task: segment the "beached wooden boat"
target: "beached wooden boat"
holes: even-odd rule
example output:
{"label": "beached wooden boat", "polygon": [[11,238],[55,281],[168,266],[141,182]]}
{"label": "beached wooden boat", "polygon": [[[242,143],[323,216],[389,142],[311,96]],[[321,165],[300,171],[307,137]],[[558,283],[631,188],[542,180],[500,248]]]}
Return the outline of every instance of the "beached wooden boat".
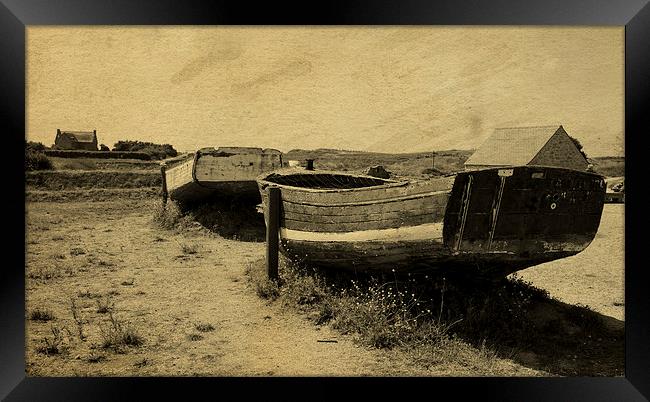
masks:
{"label": "beached wooden boat", "polygon": [[282,154],[279,150],[247,147],[222,147],[218,148],[203,148],[196,152],[193,158],[173,167],[164,170],[164,180],[163,187],[171,199],[183,202],[197,201],[218,194],[231,196],[236,195],[247,197],[260,197],[255,179],[261,174],[282,167]]}
{"label": "beached wooden boat", "polygon": [[541,263],[577,254],[588,246],[597,232],[604,202],[605,186],[603,177],[592,173],[552,167],[522,166],[510,168],[499,168],[465,172],[418,182],[397,181],[337,172],[284,169],[260,176],[258,183],[264,204],[268,202],[268,185],[280,188],[280,250],[288,258],[311,265],[364,270],[393,270],[399,271],[438,268],[470,271],[475,274],[502,276]]}

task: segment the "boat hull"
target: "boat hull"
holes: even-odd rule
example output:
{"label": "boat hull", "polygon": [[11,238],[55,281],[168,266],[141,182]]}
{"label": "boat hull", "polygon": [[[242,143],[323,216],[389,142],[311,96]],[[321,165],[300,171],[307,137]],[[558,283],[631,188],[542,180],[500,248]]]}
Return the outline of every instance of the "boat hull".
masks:
{"label": "boat hull", "polygon": [[510,169],[491,169],[464,173],[417,183],[388,182],[384,185],[342,190],[305,189],[259,180],[260,190],[265,203],[267,185],[277,185],[281,190],[280,227],[280,248],[282,253],[292,260],[315,266],[374,271],[408,271],[426,269],[450,270],[502,276],[531,266],[576,254],[586,248],[593,239],[598,228],[604,200],[604,182],[599,175],[557,168],[524,166]]}
{"label": "boat hull", "polygon": [[256,181],[256,177],[263,173],[282,167],[282,157],[279,151],[270,149],[252,148],[221,148],[215,149],[204,149],[197,151],[193,158],[164,171],[164,177],[167,193],[171,199],[185,203],[205,200],[214,196],[255,198],[257,202],[261,201]]}

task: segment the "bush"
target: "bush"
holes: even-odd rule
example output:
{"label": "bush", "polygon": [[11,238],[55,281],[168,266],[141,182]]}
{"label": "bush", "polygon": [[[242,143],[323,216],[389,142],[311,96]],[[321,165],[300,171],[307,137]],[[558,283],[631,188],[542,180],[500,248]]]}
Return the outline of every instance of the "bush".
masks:
{"label": "bush", "polygon": [[49,158],[45,155],[45,147],[42,143],[26,142],[25,151],[25,171],[40,170],[53,170],[53,165]]}
{"label": "bush", "polygon": [[110,148],[104,144],[100,144],[100,151],[101,151],[105,152],[110,151]]}
{"label": "bush", "polygon": [[148,142],[125,140],[121,140],[114,144],[113,151],[135,151],[148,154],[155,159],[164,159],[168,157],[176,157],[179,153],[169,144],[156,144]]}

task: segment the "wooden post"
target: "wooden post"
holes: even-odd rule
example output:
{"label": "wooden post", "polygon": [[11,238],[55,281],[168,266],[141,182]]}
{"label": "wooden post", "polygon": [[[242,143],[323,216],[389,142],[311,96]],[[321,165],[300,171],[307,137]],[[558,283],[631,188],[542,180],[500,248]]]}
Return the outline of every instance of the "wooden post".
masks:
{"label": "wooden post", "polygon": [[314,170],[314,159],[307,159],[306,162],[306,170]]}
{"label": "wooden post", "polygon": [[279,238],[279,223],[280,201],[280,189],[277,187],[269,186],[267,189],[268,196],[267,209],[267,221],[266,242],[267,246],[266,251],[266,261],[268,278],[274,280],[278,280],[278,260]]}
{"label": "wooden post", "polygon": [[432,168],[435,169],[435,159],[436,153],[434,150],[432,153]]}
{"label": "wooden post", "polygon": [[167,187],[166,182],[166,165],[163,161],[163,163],[161,163],[162,186],[162,195],[163,205],[166,206],[168,195]]}

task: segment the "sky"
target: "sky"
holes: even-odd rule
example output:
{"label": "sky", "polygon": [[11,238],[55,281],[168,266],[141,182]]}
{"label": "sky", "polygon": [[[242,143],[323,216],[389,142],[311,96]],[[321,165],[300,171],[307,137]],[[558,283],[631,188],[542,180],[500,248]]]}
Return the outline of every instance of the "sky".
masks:
{"label": "sky", "polygon": [[135,27],[112,26],[27,26],[26,139],[52,145],[57,128],[76,131],[97,130],[99,141],[111,147],[119,140],[136,140],[171,144],[179,151],[191,151],[202,147],[253,146],[282,150],[328,148],[396,153],[476,148],[498,127],[560,125],[581,142],[588,156],[624,156],[624,27],[549,27],[377,26],[335,27],[157,26]]}

